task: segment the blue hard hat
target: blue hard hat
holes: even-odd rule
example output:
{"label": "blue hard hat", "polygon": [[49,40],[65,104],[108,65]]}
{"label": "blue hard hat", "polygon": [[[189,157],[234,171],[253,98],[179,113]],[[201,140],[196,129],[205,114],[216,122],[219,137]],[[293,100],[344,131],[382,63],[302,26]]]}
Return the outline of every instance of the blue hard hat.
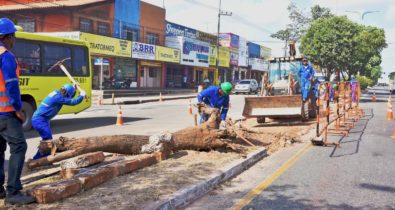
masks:
{"label": "blue hard hat", "polygon": [[76,92],[74,87],[70,84],[66,84],[61,88],[64,89],[66,91],[67,97],[72,98],[73,98]]}
{"label": "blue hard hat", "polygon": [[17,30],[14,24],[10,19],[6,18],[0,18],[0,35],[3,35],[15,33]]}

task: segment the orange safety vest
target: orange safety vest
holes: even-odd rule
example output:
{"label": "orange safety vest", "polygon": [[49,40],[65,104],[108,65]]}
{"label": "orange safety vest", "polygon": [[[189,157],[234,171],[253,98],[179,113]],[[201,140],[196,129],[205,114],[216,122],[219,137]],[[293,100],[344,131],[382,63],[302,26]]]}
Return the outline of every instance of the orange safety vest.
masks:
{"label": "orange safety vest", "polygon": [[[15,111],[10,101],[9,97],[7,96],[6,89],[6,82],[8,82],[4,80],[3,73],[2,69],[0,67],[0,112],[11,112]],[[0,46],[0,56],[8,50],[4,47],[4,46]],[[19,77],[20,69],[18,64],[17,67],[16,71],[17,77],[16,79],[19,80]]]}

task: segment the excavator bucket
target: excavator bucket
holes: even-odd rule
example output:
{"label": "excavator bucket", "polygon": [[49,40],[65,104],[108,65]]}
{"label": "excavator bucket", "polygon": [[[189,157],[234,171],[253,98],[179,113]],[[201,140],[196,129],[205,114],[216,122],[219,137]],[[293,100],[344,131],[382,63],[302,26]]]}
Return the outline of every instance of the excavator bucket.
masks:
{"label": "excavator bucket", "polygon": [[308,107],[303,106],[303,103],[300,95],[286,96],[275,96],[253,97],[245,97],[245,103],[243,111],[243,116],[247,118],[266,118],[264,117],[273,118],[290,118],[299,117],[305,119]]}

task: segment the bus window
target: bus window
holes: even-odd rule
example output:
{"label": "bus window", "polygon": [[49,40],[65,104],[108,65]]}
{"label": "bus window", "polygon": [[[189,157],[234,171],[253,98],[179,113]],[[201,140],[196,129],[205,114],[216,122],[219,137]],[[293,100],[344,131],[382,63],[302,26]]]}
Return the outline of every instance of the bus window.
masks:
{"label": "bus window", "polygon": [[[68,47],[49,44],[44,44],[42,48],[43,48],[44,54],[43,64],[44,66],[44,72],[42,72],[46,75],[65,75],[62,71],[59,66],[53,67],[49,73],[49,71],[51,67],[57,63],[57,62],[67,58],[71,58],[71,49]],[[71,71],[71,63],[70,59],[64,62],[65,67],[69,70]]]}
{"label": "bus window", "polygon": [[22,75],[26,75],[40,73],[42,72],[40,60],[41,58],[40,51],[40,47],[38,44],[32,43],[27,42],[22,40],[18,40],[15,45],[13,49],[13,53],[14,53],[20,68],[20,74]]}
{"label": "bus window", "polygon": [[81,47],[73,47],[73,55],[72,59],[73,65],[73,70],[71,74],[74,76],[89,76],[88,65],[89,65],[88,62],[88,52],[85,48]]}

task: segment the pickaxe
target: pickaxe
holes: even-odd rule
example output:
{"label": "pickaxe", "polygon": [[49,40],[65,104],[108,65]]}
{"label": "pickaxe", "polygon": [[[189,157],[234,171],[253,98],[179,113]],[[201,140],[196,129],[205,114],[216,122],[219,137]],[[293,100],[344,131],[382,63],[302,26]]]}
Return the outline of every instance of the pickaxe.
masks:
{"label": "pickaxe", "polygon": [[[66,67],[65,67],[63,63],[67,60],[71,59],[70,57],[59,61],[55,64],[48,70],[49,72],[53,70],[56,66],[59,66],[61,69],[71,81],[76,88],[81,92],[83,91],[85,92],[80,86],[78,82],[74,79],[68,71]],[[88,96],[86,94],[85,98],[88,100]]]}

